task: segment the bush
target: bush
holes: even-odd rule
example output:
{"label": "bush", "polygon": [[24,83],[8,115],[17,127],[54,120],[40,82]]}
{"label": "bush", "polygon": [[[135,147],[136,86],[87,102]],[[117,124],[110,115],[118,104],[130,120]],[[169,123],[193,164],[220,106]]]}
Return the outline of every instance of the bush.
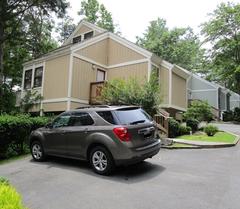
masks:
{"label": "bush", "polygon": [[217,127],[212,125],[209,125],[204,128],[204,132],[209,136],[213,136],[218,132],[218,128]]}
{"label": "bush", "polygon": [[169,137],[172,138],[179,136],[180,132],[180,123],[174,119],[172,118],[170,118],[169,121]]}
{"label": "bush", "polygon": [[190,134],[191,129],[192,131],[191,127],[182,125],[180,125],[179,130],[179,135],[186,135]]}
{"label": "bush", "polygon": [[240,122],[240,108],[236,107],[234,110],[233,117],[234,121],[239,122]]}
{"label": "bush", "polygon": [[189,119],[186,121],[186,125],[190,127],[193,133],[194,132],[198,131],[198,129],[199,121],[196,119]]}
{"label": "bush", "polygon": [[47,124],[49,120],[49,119],[45,117],[33,117],[33,118],[28,115],[18,115],[14,116],[10,115],[0,115],[0,159],[8,158],[9,157],[18,155],[23,154],[27,151],[27,148],[26,144],[29,136],[31,132],[32,131]]}
{"label": "bush", "polygon": [[158,112],[159,107],[161,100],[160,95],[160,86],[158,82],[158,79],[155,73],[152,72],[149,83],[147,80],[143,82],[139,82],[137,79],[131,78],[127,80],[117,79],[110,81],[103,87],[101,94],[101,99],[105,104],[112,105],[135,105],[140,106],[147,112],[152,116]]}
{"label": "bush", "polygon": [[23,206],[22,202],[21,197],[12,186],[8,183],[5,183],[9,181],[1,182],[0,180],[0,208],[3,209],[27,209]]}
{"label": "bush", "polygon": [[228,121],[233,121],[234,120],[234,116],[233,111],[224,111],[223,114],[223,121],[227,122]]}
{"label": "bush", "polygon": [[9,184],[9,181],[5,178],[0,176],[0,185],[3,184]]}
{"label": "bush", "polygon": [[208,121],[208,122],[212,120],[213,116],[213,114],[211,110],[211,106],[206,102],[202,101],[193,101],[191,104],[191,105],[183,115],[185,120],[194,119],[198,120],[199,122],[204,121]]}

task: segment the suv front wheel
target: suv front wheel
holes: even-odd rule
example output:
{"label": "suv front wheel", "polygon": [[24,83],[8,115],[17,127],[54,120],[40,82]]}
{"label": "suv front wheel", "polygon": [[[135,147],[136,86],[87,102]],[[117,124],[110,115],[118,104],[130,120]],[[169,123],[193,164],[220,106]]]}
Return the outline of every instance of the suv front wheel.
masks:
{"label": "suv front wheel", "polygon": [[96,173],[103,175],[108,175],[113,171],[115,166],[114,167],[114,162],[111,154],[106,148],[101,146],[97,146],[92,149],[90,155],[90,162],[93,169]]}
{"label": "suv front wheel", "polygon": [[32,156],[35,161],[43,161],[46,157],[45,153],[44,152],[42,144],[38,141],[34,141],[33,143],[32,141],[31,148],[31,152]]}

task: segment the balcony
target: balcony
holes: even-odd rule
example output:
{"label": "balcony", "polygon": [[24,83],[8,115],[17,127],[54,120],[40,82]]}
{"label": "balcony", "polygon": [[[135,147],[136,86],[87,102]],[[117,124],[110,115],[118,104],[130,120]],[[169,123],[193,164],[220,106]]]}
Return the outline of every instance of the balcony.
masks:
{"label": "balcony", "polygon": [[102,104],[103,102],[101,100],[101,93],[103,88],[106,83],[106,81],[100,81],[98,82],[94,82],[90,83],[90,90],[89,103],[92,105]]}

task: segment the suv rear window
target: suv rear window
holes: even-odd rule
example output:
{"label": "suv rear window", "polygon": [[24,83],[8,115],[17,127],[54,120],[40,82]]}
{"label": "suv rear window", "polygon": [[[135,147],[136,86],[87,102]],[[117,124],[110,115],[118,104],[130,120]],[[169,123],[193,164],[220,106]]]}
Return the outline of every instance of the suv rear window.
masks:
{"label": "suv rear window", "polygon": [[143,109],[139,108],[135,109],[137,108],[132,109],[126,108],[127,109],[122,109],[114,111],[117,117],[121,124],[135,124],[149,122],[153,120],[151,118]]}

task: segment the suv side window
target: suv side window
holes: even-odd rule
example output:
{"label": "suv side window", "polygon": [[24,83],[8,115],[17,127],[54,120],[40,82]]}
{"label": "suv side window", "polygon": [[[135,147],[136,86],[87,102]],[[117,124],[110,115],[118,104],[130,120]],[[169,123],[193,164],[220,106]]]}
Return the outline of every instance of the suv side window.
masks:
{"label": "suv side window", "polygon": [[70,115],[62,115],[58,117],[54,120],[54,121],[52,125],[54,129],[55,128],[64,127],[69,125]]}
{"label": "suv side window", "polygon": [[70,126],[82,126],[93,125],[94,123],[94,122],[90,115],[88,114],[90,113],[82,112],[75,112],[77,113],[73,113],[70,120]]}
{"label": "suv side window", "polygon": [[111,111],[99,111],[96,113],[100,116],[106,121],[112,124],[117,124],[115,120]]}

